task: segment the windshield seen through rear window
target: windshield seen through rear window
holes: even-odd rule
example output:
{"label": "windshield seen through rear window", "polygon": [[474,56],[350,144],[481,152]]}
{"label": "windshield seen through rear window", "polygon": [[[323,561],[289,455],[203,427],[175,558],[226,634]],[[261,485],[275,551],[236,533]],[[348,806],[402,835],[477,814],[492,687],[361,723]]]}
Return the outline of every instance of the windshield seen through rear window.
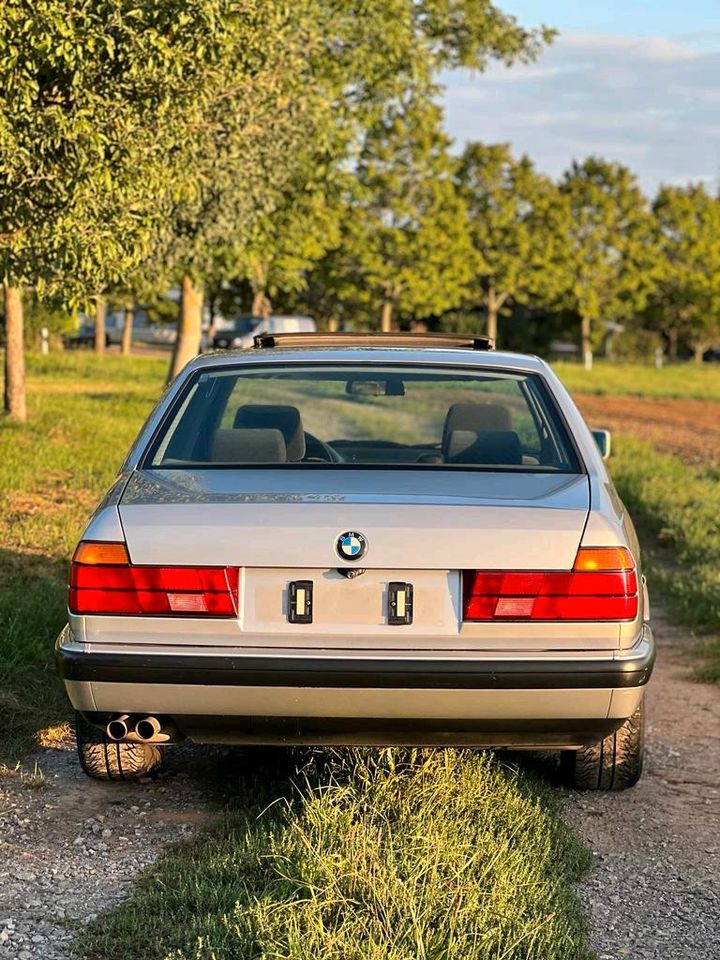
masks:
{"label": "windshield seen through rear window", "polygon": [[182,468],[198,467],[231,468],[267,466],[290,467],[360,467],[578,472],[579,466],[556,406],[539,376],[510,372],[426,366],[292,364],[288,365],[248,365],[197,372],[175,402],[145,457],[144,466]]}

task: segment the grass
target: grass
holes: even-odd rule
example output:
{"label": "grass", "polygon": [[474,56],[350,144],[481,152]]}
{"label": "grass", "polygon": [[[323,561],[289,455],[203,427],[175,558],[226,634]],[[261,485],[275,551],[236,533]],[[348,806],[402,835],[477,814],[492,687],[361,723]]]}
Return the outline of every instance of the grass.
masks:
{"label": "grass", "polygon": [[[720,472],[716,469],[699,469],[688,467],[675,457],[658,453],[645,442],[617,436],[611,464],[614,481],[636,524],[645,547],[646,562],[654,594],[662,597],[676,620],[701,631],[720,632]],[[710,639],[701,649],[704,662],[698,673],[704,679],[720,683],[720,641]]]}
{"label": "grass", "polygon": [[29,423],[23,427],[0,419],[0,719],[5,733],[0,743],[0,761],[11,766],[35,742],[39,731],[62,722],[67,717],[67,701],[54,675],[53,643],[64,622],[68,558],[91,511],[111,481],[139,427],[163,385],[166,361],[149,358],[99,358],[86,354],[28,357]]}
{"label": "grass", "polygon": [[576,960],[589,957],[582,918],[570,887],[587,867],[589,857],[557,817],[556,799],[548,787],[486,755],[465,751],[351,751],[318,753],[291,789],[287,783],[244,782],[240,789],[254,800],[201,838],[180,847],[144,873],[126,902],[92,923],[80,936],[80,949],[89,960],[497,960]]}
{"label": "grass", "polygon": [[553,364],[553,368],[571,392],[604,395],[625,395],[651,397],[689,398],[720,401],[720,364],[707,363],[702,365],[691,363],[680,363],[657,369],[652,365],[632,364],[612,364],[597,360],[591,371],[587,371],[579,364],[560,362]]}

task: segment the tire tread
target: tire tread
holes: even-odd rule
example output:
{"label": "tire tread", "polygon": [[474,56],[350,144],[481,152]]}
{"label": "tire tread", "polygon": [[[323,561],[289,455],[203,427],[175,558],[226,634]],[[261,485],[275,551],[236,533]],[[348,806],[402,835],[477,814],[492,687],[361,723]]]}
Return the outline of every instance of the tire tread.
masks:
{"label": "tire tread", "polygon": [[90,778],[105,781],[132,781],[158,773],[163,761],[163,749],[151,744],[116,742],[109,740],[104,731],[88,722],[80,713],[76,713],[75,726],[78,755],[82,769]]}

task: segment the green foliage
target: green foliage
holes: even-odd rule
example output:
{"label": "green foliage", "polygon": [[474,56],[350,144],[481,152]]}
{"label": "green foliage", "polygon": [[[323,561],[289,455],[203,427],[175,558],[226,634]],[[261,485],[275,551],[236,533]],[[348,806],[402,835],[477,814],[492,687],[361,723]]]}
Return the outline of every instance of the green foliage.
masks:
{"label": "green foliage", "polygon": [[[651,577],[651,587],[668,602],[674,615],[691,627],[718,632],[720,628],[720,572],[717,561],[720,551],[720,488],[717,471],[705,471],[687,467],[676,457],[659,454],[646,443],[619,437],[611,463],[612,475],[620,493],[638,525],[641,535],[645,534],[646,559]],[[720,679],[720,659],[713,659],[713,649],[717,654],[717,644],[707,649],[708,661],[704,676],[710,679]]]}
{"label": "green foliage", "polygon": [[698,355],[720,340],[720,199],[709,195],[703,186],[665,187],[661,189],[652,207],[662,236],[662,247],[666,268],[651,310],[651,318],[665,330],[673,328],[688,340]]}
{"label": "green foliage", "polygon": [[631,363],[613,364],[599,360],[589,372],[577,363],[555,362],[553,368],[571,392],[605,395],[616,394],[630,396],[669,397],[720,400],[720,367],[711,363],[700,367],[683,363],[669,365],[659,369],[648,365]]}
{"label": "green foliage", "polygon": [[[657,231],[646,200],[629,170],[621,165],[590,157],[583,164],[574,163],[560,183],[560,189],[570,206],[568,236],[571,246],[572,281],[568,291],[568,304],[591,325],[603,320],[624,322],[644,307],[659,278],[661,259]],[[596,338],[602,331],[595,327]]]}
{"label": "green foliage", "polygon": [[213,72],[227,42],[217,24],[227,5],[223,0],[131,0],[97,0],[79,5],[68,0],[5,0],[0,31],[0,233],[4,239],[0,270],[13,280],[46,285],[80,298],[125,278],[153,248],[176,185],[168,170],[193,125],[202,118],[207,75]]}
{"label": "green foliage", "polygon": [[[176,178],[191,178],[195,192],[174,207],[168,248],[161,258],[199,277],[226,276],[248,279],[256,293],[295,290],[303,285],[303,272],[337,241],[338,191],[368,128],[383,123],[409,91],[428,88],[439,69],[457,64],[482,68],[491,56],[508,62],[534,57],[553,34],[545,29],[528,32],[486,0],[394,0],[357,5],[335,0],[301,0],[293,5],[256,3],[244,11],[245,34],[234,43],[243,56],[229,59],[215,96],[208,101],[201,136],[185,144]],[[262,51],[262,70],[252,70],[243,62],[248,50]]]}
{"label": "green foliage", "polygon": [[453,162],[448,153],[448,142],[440,127],[440,113],[437,106],[421,97],[400,107],[369,130],[356,164],[355,180],[341,224],[341,242],[323,267],[328,282],[335,288],[336,298],[377,314],[384,303],[403,313],[427,315],[445,310],[460,301],[474,270],[474,255],[467,227],[466,209],[453,184]]}
{"label": "green foliage", "polygon": [[295,788],[288,794],[288,783],[246,776],[241,780],[241,796],[253,799],[207,835],[178,848],[144,875],[128,901],[93,922],[81,936],[80,946],[90,960],[350,960],[407,960],[418,957],[460,960],[582,960],[591,956],[571,886],[590,861],[559,819],[555,799],[548,788],[485,753],[449,750],[324,750],[295,775]]}
{"label": "green foliage", "polygon": [[458,189],[468,208],[472,241],[477,254],[477,269],[470,288],[472,302],[485,307],[490,321],[490,336],[494,336],[498,311],[507,303],[526,304],[537,302],[548,304],[558,301],[569,283],[569,251],[567,242],[569,215],[568,203],[550,179],[537,173],[528,157],[513,159],[508,146],[471,143],[465,147],[457,174]]}

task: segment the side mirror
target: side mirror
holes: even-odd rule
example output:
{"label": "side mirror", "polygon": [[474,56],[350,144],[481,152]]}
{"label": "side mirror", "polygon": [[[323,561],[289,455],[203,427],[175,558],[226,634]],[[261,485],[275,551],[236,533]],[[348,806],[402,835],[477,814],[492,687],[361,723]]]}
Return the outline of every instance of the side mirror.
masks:
{"label": "side mirror", "polygon": [[609,430],[603,429],[596,429],[592,431],[593,437],[601,453],[603,460],[607,460],[610,457],[612,444],[611,443],[611,434]]}

